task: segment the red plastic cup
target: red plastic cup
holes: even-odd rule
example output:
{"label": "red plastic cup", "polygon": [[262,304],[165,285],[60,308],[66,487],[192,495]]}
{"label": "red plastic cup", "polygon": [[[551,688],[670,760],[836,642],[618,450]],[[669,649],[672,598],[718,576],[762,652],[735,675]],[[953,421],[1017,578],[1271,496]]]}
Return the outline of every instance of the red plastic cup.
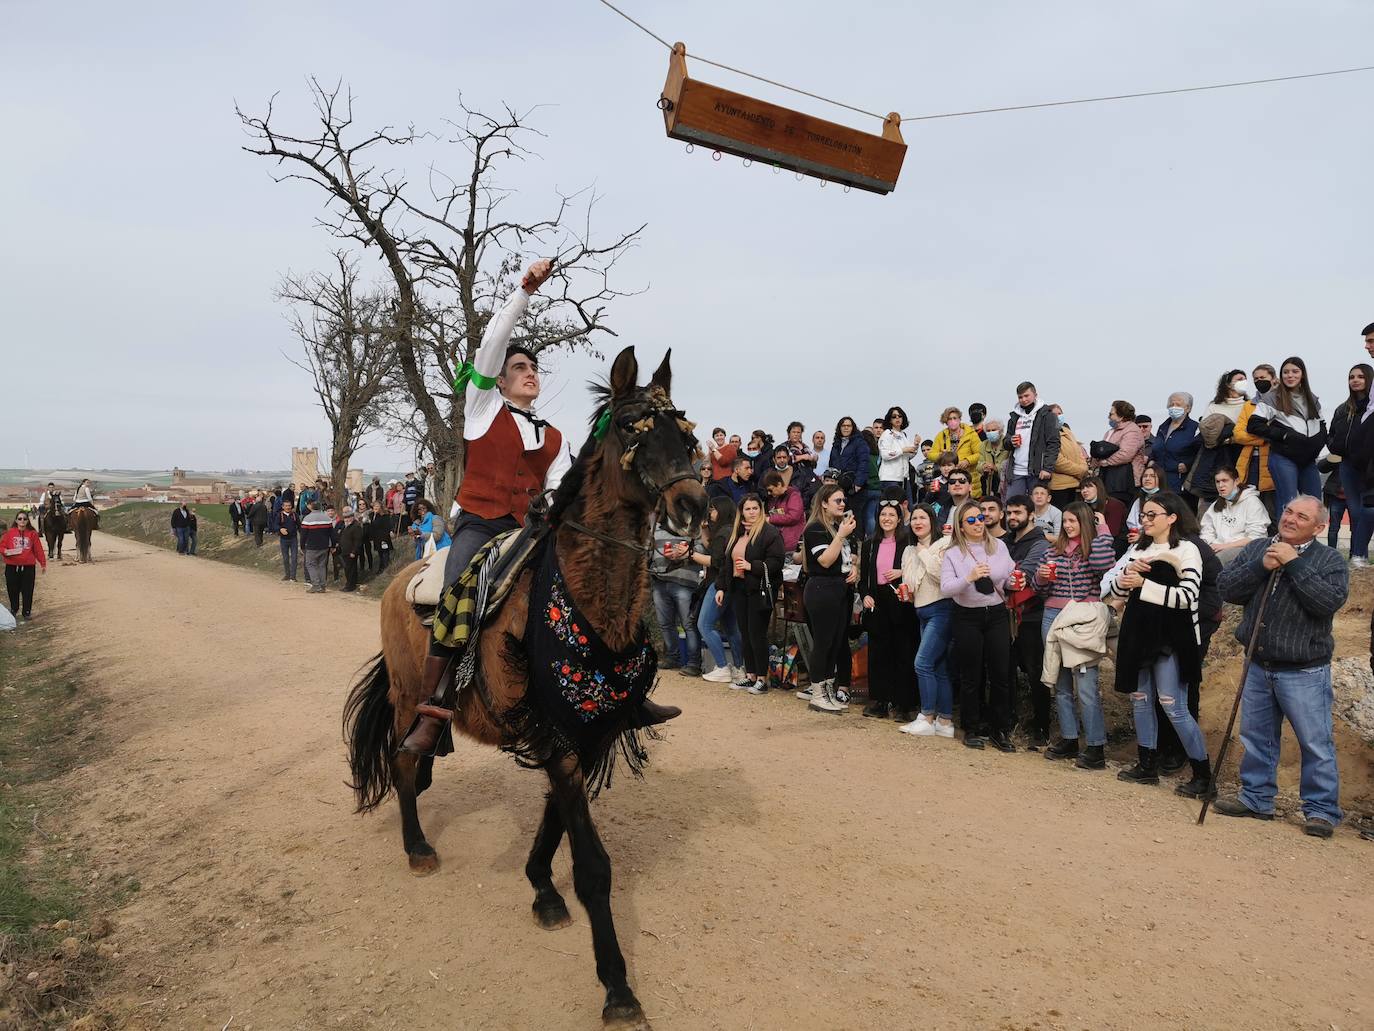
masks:
{"label": "red plastic cup", "polygon": [[897,595],[900,602],[907,603],[911,601],[911,592],[909,586],[904,583],[899,583],[897,589]]}
{"label": "red plastic cup", "polygon": [[1052,581],[1057,580],[1057,563],[1053,560],[1046,563],[1047,571],[1047,578]]}
{"label": "red plastic cup", "polygon": [[670,542],[663,544],[663,555],[667,558],[670,554],[674,545]]}

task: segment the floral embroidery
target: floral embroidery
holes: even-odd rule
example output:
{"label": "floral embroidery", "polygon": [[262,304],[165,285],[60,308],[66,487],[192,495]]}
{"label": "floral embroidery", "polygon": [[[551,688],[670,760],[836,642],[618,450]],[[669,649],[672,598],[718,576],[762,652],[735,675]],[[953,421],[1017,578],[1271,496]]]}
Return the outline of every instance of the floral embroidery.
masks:
{"label": "floral embroidery", "polygon": [[[589,722],[611,711],[627,700],[630,695],[629,686],[624,683],[614,684],[600,671],[587,669],[567,662],[553,662],[551,666],[559,690],[563,697],[573,708],[583,722]],[[642,670],[645,659],[642,655],[631,661],[639,664]],[[615,669],[618,675],[622,667],[618,665]]]}
{"label": "floral embroidery", "polygon": [[562,576],[556,574],[550,587],[550,597],[545,608],[545,622],[559,640],[567,647],[583,657],[588,655],[588,639],[582,629],[574,618],[565,592]]}

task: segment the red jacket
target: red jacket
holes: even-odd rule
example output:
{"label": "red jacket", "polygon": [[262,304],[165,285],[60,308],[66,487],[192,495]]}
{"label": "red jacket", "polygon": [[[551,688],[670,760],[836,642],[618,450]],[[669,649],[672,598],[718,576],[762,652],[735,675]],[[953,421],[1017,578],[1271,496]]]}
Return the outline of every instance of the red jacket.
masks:
{"label": "red jacket", "polygon": [[[8,530],[0,538],[0,549],[5,565],[20,566],[32,566],[37,564],[46,569],[47,561],[39,534],[33,529],[21,530],[16,527]],[[10,553],[18,550],[17,554]]]}

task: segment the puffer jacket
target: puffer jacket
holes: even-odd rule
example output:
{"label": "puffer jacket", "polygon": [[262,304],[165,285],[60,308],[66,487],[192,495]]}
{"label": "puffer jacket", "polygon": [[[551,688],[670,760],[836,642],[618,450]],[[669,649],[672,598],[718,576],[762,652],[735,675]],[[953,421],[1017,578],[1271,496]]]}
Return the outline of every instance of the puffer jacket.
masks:
{"label": "puffer jacket", "polygon": [[1131,464],[1132,487],[1139,485],[1140,477],[1145,465],[1145,456],[1143,451],[1144,435],[1139,425],[1132,420],[1127,420],[1107,432],[1103,439],[1105,443],[1116,444],[1119,450],[1099,462],[1099,467],[1106,469]]}
{"label": "puffer jacket", "polygon": [[1042,682],[1052,686],[1056,684],[1062,667],[1079,668],[1096,666],[1113,651],[1117,626],[1109,607],[1096,598],[1071,603],[1063,608],[1055,618],[1046,637],[1042,669]]}
{"label": "puffer jacket", "polygon": [[1059,433],[1060,448],[1049,485],[1051,491],[1075,489],[1088,474],[1088,462],[1083,448],[1067,425],[1061,424]]}
{"label": "puffer jacket", "polygon": [[1251,483],[1251,463],[1259,462],[1258,475],[1253,479],[1260,492],[1267,492],[1275,490],[1268,466],[1269,444],[1266,439],[1252,433],[1248,429],[1249,418],[1255,413],[1255,402],[1249,401],[1242,408],[1233,433],[1232,442],[1240,447],[1236,459],[1236,466],[1242,483]]}
{"label": "puffer jacket", "polygon": [[[957,446],[952,443],[951,434],[948,428],[942,428],[933,439],[931,453],[933,459],[948,451],[954,452],[960,468],[973,473],[977,472],[981,449],[983,442],[971,425],[964,422]],[[972,496],[976,498],[981,497],[980,476],[972,475]]]}

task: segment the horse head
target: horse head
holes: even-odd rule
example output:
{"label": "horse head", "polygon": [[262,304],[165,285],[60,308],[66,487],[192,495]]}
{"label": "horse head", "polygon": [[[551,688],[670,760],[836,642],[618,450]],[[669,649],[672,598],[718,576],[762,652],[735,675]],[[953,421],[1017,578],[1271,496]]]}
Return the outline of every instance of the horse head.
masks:
{"label": "horse head", "polygon": [[695,426],[671,400],[671,348],[645,387],[638,384],[639,369],[633,346],[627,347],[616,357],[596,420],[594,433],[618,458],[620,468],[631,475],[623,477],[620,487],[626,501],[657,510],[671,532],[684,536],[695,536],[705,515],[708,500],[695,466],[703,456],[693,431]]}

